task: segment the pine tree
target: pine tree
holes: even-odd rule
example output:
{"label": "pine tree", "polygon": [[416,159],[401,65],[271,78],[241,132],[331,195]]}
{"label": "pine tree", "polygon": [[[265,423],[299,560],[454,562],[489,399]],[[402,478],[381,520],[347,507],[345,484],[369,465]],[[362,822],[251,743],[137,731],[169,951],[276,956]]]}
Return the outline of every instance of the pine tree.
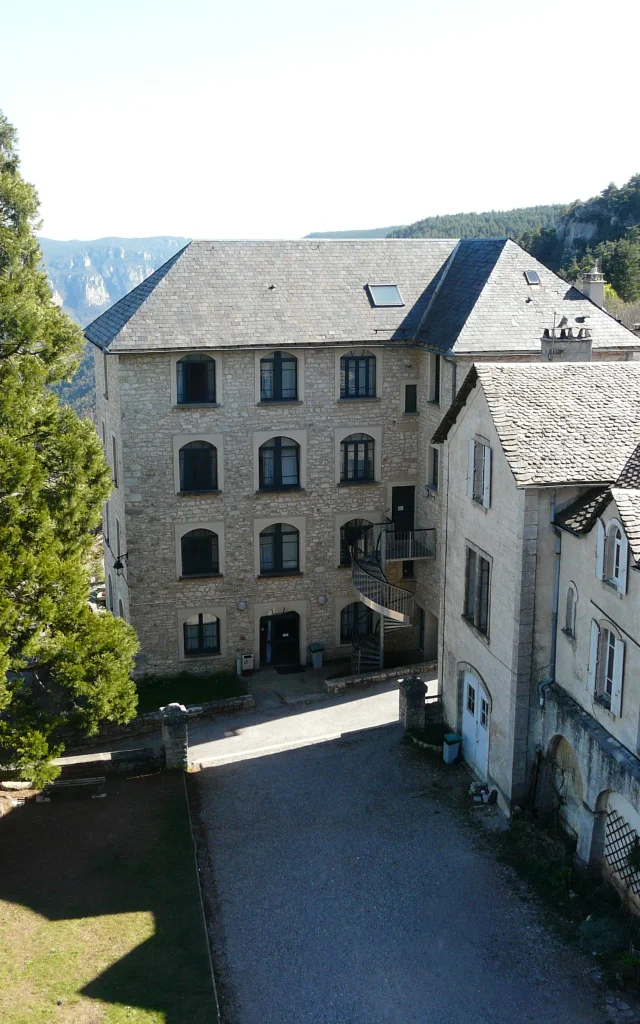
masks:
{"label": "pine tree", "polygon": [[100,520],[101,508],[111,486],[104,454],[92,424],[59,404],[51,386],[72,376],[83,348],[82,331],[54,305],[35,236],[38,201],[34,188],[20,177],[15,131],[0,111],[0,767],[16,767],[21,777],[40,783],[58,774],[50,760],[61,752],[60,731],[71,725],[92,734],[101,720],[127,721],[135,713],[136,691],[129,677],[138,643],[131,626],[109,614],[95,614],[90,608],[88,558]]}

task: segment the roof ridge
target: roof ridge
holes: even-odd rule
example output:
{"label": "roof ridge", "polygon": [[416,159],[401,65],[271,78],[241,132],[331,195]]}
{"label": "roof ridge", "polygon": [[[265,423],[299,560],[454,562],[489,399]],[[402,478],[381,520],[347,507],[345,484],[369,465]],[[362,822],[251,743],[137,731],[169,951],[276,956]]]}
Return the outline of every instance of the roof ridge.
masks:
{"label": "roof ridge", "polygon": [[[101,349],[106,350],[117,335],[154,292],[156,288],[186,250],[193,243],[189,241],[151,274],[84,328],[84,334],[87,339]],[[114,333],[112,327],[114,323],[119,325]],[[110,325],[103,333],[102,327]]]}

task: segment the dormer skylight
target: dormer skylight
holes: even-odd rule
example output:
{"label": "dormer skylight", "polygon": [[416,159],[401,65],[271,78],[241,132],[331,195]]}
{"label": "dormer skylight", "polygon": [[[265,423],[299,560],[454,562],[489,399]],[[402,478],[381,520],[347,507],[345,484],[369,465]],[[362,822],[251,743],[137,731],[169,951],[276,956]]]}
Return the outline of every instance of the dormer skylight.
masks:
{"label": "dormer skylight", "polygon": [[529,285],[540,285],[541,283],[539,275],[537,271],[533,270],[529,270],[524,272],[525,279]]}
{"label": "dormer skylight", "polygon": [[367,288],[372,304],[377,307],[398,307],[405,306],[397,285],[393,284],[367,284]]}

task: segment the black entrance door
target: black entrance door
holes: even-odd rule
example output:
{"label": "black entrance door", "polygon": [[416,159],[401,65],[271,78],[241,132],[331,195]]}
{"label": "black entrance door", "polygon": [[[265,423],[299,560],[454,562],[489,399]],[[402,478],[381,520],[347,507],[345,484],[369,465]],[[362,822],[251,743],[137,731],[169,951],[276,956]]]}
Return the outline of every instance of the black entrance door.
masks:
{"label": "black entrance door", "polygon": [[282,614],[262,617],[260,621],[260,658],[261,666],[291,666],[300,664],[299,645],[299,615],[293,611]]}
{"label": "black entrance door", "polygon": [[397,486],[392,488],[392,519],[396,531],[410,531],[414,529],[415,489],[413,486]]}

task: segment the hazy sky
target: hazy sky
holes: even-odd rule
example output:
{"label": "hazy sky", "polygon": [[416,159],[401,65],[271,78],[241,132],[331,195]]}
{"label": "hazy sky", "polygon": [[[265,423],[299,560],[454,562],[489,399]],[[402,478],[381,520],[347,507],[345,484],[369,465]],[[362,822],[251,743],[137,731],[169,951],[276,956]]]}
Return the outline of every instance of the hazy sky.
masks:
{"label": "hazy sky", "polygon": [[23,172],[40,190],[45,235],[59,239],[174,234],[197,237],[297,237],[314,230],[362,228],[405,223],[433,214],[569,201],[595,194],[613,179],[618,185],[640,169],[637,51],[640,16],[639,0],[527,0],[323,0],[314,4],[300,0],[112,0],[105,4],[76,0],[3,3],[0,107],[19,130]]}

